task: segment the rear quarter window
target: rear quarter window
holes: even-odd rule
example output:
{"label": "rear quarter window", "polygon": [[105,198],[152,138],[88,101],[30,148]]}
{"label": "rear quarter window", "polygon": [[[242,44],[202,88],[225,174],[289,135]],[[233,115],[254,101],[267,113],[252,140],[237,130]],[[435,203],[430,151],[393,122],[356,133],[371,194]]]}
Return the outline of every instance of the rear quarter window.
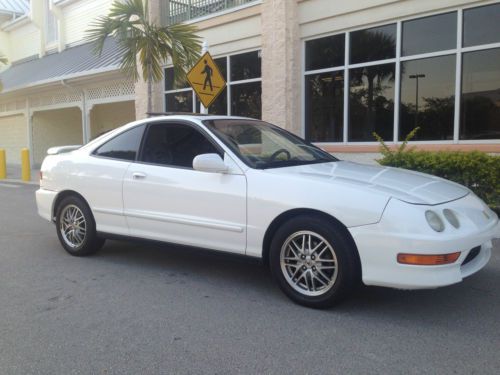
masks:
{"label": "rear quarter window", "polygon": [[97,156],[122,160],[131,161],[136,160],[140,146],[145,126],[144,125],[140,125],[117,135],[96,149],[93,154]]}

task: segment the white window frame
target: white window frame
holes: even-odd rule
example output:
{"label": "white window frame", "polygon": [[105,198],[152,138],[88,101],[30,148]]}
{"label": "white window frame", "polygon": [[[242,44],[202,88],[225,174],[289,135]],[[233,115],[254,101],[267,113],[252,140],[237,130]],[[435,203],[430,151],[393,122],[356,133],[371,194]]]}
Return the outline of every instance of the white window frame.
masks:
{"label": "white window frame", "polygon": [[[51,10],[51,1],[53,4],[53,0],[44,0],[44,23],[45,43],[46,47],[52,47],[57,45],[59,38],[59,29],[58,20]],[[53,29],[54,36],[54,40],[49,40],[48,37],[50,33],[50,26],[49,19],[53,19],[53,23],[54,31]]]}
{"label": "white window frame", "polygon": [[[302,120],[301,130],[304,137],[306,136],[306,123],[305,102],[306,92],[305,78],[309,75],[339,71],[344,71],[343,142],[314,142],[321,146],[346,144],[351,145],[378,145],[377,141],[348,141],[349,99],[349,69],[391,63],[395,63],[393,140],[385,140],[389,144],[399,144],[403,142],[398,140],[399,130],[399,114],[401,83],[400,70],[401,62],[412,60],[450,55],[455,55],[456,59],[455,78],[455,99],[453,133],[453,140],[439,140],[411,141],[412,144],[495,144],[499,143],[500,139],[474,140],[459,140],[459,134],[461,97],[462,65],[463,53],[500,48],[500,42],[468,47],[462,47],[463,25],[463,14],[464,10],[496,4],[500,4],[497,0],[485,3],[445,9],[402,18],[395,20],[388,20],[359,27],[341,30],[331,33],[316,35],[303,39],[301,44],[302,64],[301,100]],[[457,12],[456,46],[452,49],[414,55],[401,56],[402,30],[403,22],[452,12]],[[396,24],[396,57],[388,59],[355,64],[349,64],[350,42],[350,33],[357,31],[386,25]],[[330,36],[341,35],[345,35],[345,58],[344,65],[334,67],[305,71],[306,51],[306,42]]]}
{"label": "white window frame", "polygon": [[[229,54],[219,55],[214,55],[213,58],[214,60],[222,58],[225,58],[226,62],[227,79],[226,83],[227,97],[227,115],[231,115],[231,88],[234,86],[249,83],[258,82],[262,82],[262,71],[260,77],[256,78],[242,80],[238,80],[232,81],[231,76],[230,57],[251,52],[256,52],[261,53],[261,48],[255,49],[242,50],[237,52],[233,52]],[[165,90],[165,85],[163,81],[163,107],[167,112],[171,111],[166,107],[166,95],[171,94],[192,91],[192,112],[196,114],[196,102],[197,98],[196,94],[192,88],[190,87],[179,89]],[[170,64],[164,67],[165,70],[174,66]]]}

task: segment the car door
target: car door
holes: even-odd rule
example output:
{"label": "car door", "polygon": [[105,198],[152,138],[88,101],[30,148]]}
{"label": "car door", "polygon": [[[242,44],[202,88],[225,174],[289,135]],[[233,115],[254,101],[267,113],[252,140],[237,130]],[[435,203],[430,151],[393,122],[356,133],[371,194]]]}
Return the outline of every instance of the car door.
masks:
{"label": "car door", "polygon": [[[130,165],[125,175],[123,186],[124,212],[132,236],[244,254],[246,246],[246,177],[239,168],[212,139],[194,124],[183,122],[156,122],[148,125],[143,142],[139,161]],[[213,173],[197,171],[192,168],[192,163],[195,156],[207,153],[219,153],[230,167],[227,173]]]}

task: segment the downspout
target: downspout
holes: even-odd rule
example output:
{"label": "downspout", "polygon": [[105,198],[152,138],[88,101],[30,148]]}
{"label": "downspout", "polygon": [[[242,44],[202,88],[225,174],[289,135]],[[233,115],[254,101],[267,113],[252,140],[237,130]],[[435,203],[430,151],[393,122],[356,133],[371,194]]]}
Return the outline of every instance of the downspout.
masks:
{"label": "downspout", "polygon": [[87,106],[85,92],[83,89],[70,85],[63,79],[60,81],[62,85],[70,90],[79,92],[81,94],[82,102],[81,108],[82,116],[82,124],[83,142],[85,145],[90,139],[90,125],[88,120],[87,111]]}

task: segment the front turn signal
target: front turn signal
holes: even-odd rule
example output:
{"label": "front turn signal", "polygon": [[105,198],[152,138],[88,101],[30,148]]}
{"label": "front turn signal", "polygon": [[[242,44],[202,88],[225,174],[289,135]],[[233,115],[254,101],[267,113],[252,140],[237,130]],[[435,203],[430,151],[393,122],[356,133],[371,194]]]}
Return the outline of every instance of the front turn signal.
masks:
{"label": "front turn signal", "polygon": [[398,263],[404,264],[415,265],[441,265],[454,263],[459,257],[461,253],[456,251],[455,253],[432,255],[417,254],[401,253],[397,255],[397,259]]}

